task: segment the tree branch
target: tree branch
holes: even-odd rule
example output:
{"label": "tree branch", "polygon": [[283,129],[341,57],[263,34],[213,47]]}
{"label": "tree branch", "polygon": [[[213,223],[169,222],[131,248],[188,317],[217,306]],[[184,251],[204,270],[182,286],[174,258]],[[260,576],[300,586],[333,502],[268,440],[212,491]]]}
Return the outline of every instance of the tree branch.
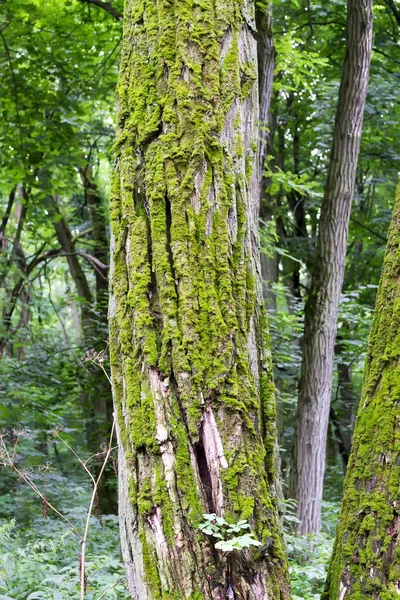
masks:
{"label": "tree branch", "polygon": [[400,26],[400,12],[398,8],[396,6],[393,0],[383,0],[385,1],[385,3],[392,12],[392,13],[396,20],[398,25]]}
{"label": "tree branch", "polygon": [[349,459],[349,450],[346,448],[343,437],[339,421],[336,414],[334,410],[331,405],[330,410],[330,417],[334,430],[337,440],[339,452],[342,458],[344,466],[344,470],[346,471]]}
{"label": "tree branch", "polygon": [[367,226],[353,217],[350,217],[350,220],[360,226],[367,231],[373,235],[380,239],[385,243],[387,243],[387,238],[383,235]]}
{"label": "tree branch", "polygon": [[15,198],[16,191],[16,187],[14,187],[11,191],[9,195],[9,198],[6,210],[2,218],[2,221],[0,227],[0,247],[5,244],[5,243],[1,241],[5,238],[5,233],[8,221],[10,217]]}
{"label": "tree branch", "polygon": [[101,8],[107,12],[117,20],[122,22],[123,16],[118,10],[114,8],[110,2],[108,2],[100,0],[78,0],[81,2],[97,6]]}

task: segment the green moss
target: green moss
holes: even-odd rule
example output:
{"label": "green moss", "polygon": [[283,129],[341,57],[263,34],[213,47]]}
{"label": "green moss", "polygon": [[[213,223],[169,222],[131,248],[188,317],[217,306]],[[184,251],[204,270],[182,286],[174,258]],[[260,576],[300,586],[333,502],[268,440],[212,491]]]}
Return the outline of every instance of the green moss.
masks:
{"label": "green moss", "polygon": [[[266,319],[261,300],[248,214],[250,181],[258,141],[246,148],[242,119],[242,103],[256,85],[255,64],[242,61],[239,45],[245,26],[241,0],[181,0],[178,4],[167,0],[126,0],[125,27],[118,92],[118,133],[114,148],[116,160],[110,214],[114,239],[112,291],[117,309],[110,320],[112,365],[116,411],[124,452],[131,457],[137,483],[129,493],[138,514],[145,572],[154,597],[181,599],[180,591],[167,590],[161,585],[147,521],[154,510],[160,508],[162,527],[171,557],[176,552],[175,527],[177,522],[186,536],[185,543],[202,558],[196,565],[219,576],[214,554],[202,551],[196,527],[208,506],[199,471],[194,466],[196,444],[201,445],[203,408],[212,406],[230,467],[222,470],[224,503],[229,514],[256,522],[259,538],[272,537],[277,556],[283,557],[271,483],[273,478],[274,396],[267,342]],[[285,561],[267,583],[269,592],[287,583]],[[259,362],[250,357],[249,342],[256,328]],[[240,432],[240,444],[232,450],[230,423]],[[165,451],[175,478],[166,483]],[[234,122],[234,139],[223,131]],[[201,593],[193,589],[192,600],[202,598]]]}
{"label": "green moss", "polygon": [[165,597],[161,590],[161,583],[157,567],[157,559],[154,551],[150,549],[145,533],[142,529],[139,533],[139,539],[141,544],[142,552],[143,564],[146,582],[150,589],[152,594],[152,598],[156,600],[161,600]]}
{"label": "green moss", "polygon": [[173,508],[172,502],[169,496],[163,471],[162,465],[160,464],[156,467],[155,486],[153,497],[153,502],[155,506],[159,506],[161,508],[162,520],[162,526],[167,542],[171,544],[174,542],[174,531]]}
{"label": "green moss", "polygon": [[151,511],[153,507],[152,494],[152,484],[150,478],[146,478],[141,480],[140,490],[137,496],[136,502],[138,508],[139,514],[143,516],[147,516]]}
{"label": "green moss", "polygon": [[400,377],[398,332],[400,328],[400,299],[398,281],[398,272],[400,260],[400,191],[398,189],[381,280],[377,296],[374,320],[370,336],[364,378],[364,384],[354,436],[352,453],[345,482],[343,504],[324,600],[337,599],[341,579],[345,570],[349,570],[353,581],[357,582],[345,596],[351,600],[362,598],[392,598],[399,578],[397,532],[399,517],[398,507],[400,500],[400,436],[398,402],[400,387]]}

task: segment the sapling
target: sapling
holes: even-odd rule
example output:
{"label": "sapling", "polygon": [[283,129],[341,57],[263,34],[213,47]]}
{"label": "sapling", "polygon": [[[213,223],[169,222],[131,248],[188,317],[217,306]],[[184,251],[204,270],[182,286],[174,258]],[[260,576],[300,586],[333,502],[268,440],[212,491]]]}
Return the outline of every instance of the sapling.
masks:
{"label": "sapling", "polygon": [[213,537],[219,541],[215,543],[215,548],[224,552],[230,552],[236,550],[240,551],[251,546],[260,546],[261,542],[254,537],[254,533],[250,531],[250,525],[247,520],[241,520],[235,523],[228,523],[224,518],[213,514],[203,514],[204,522],[198,525],[198,529],[204,534]]}

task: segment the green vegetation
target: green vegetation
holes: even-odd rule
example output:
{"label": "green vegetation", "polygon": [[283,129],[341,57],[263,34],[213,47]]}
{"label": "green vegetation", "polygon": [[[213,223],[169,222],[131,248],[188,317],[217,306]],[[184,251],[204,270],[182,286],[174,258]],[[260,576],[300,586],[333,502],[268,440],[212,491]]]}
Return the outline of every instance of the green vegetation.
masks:
{"label": "green vegetation", "polygon": [[[400,577],[395,532],[398,525],[399,478],[397,413],[398,379],[398,234],[388,233],[400,161],[400,105],[397,92],[400,37],[400,14],[385,0],[375,0],[374,49],[350,227],[336,343],[321,534],[311,537],[297,536],[295,502],[288,500],[306,300],[310,285],[344,49],[345,14],[343,1],[280,0],[272,2],[275,63],[269,122],[262,125],[270,134],[264,177],[268,183],[259,224],[267,309],[262,305],[257,274],[249,249],[258,242],[249,235],[248,200],[255,170],[256,138],[247,140],[241,108],[250,100],[257,81],[256,60],[243,55],[242,25],[253,27],[253,14],[247,14],[241,2],[218,0],[125,0],[0,0],[0,72],[2,81],[0,143],[0,436],[10,455],[0,452],[0,600],[78,600],[81,593],[79,566],[81,543],[67,522],[50,509],[49,502],[83,534],[91,497],[90,477],[81,462],[98,474],[107,449],[113,409],[110,387],[97,362],[109,373],[112,366],[120,440],[131,475],[126,482],[130,506],[137,516],[148,582],[164,600],[159,584],[169,571],[159,572],[148,526],[159,509],[166,547],[175,552],[177,538],[190,541],[209,563],[211,550],[223,559],[262,554],[275,566],[289,564],[293,600],[336,599],[345,562],[358,582],[349,598],[395,598]],[[85,565],[86,600],[129,599],[115,508],[118,459],[115,447],[93,506]],[[227,501],[223,517],[198,494],[192,456],[203,458],[201,440],[204,412],[212,400],[218,408],[212,416],[222,433],[228,467],[219,471]],[[256,318],[261,369],[259,382],[254,378],[247,350]],[[323,595],[343,490],[346,503],[328,579],[336,581],[328,597]],[[168,479],[159,441],[163,437],[175,461],[173,478]],[[156,375],[168,427],[164,433],[153,400]],[[109,331],[107,317],[109,266],[113,267],[113,295]],[[384,270],[390,281],[377,293],[388,234],[389,248]],[[285,546],[272,518],[281,502]],[[46,500],[36,495],[14,468],[2,466],[9,462],[36,485]],[[192,600],[204,598],[194,577]],[[57,427],[73,453],[51,433]],[[123,9],[130,17],[123,44]],[[191,552],[173,555],[189,565]],[[353,434],[359,401],[363,407]],[[376,297],[376,317],[368,347]],[[134,474],[140,462],[140,487]],[[243,430],[248,442],[237,442]],[[204,479],[204,498],[210,492]],[[365,445],[373,437],[374,449]]]}

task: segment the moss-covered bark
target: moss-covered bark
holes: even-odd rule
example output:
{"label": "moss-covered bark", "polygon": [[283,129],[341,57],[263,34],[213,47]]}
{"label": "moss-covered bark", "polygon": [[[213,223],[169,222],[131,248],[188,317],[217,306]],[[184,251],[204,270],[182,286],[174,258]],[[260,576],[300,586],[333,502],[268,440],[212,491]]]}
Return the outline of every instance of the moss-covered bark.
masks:
{"label": "moss-covered bark", "polygon": [[322,597],[326,600],[348,599],[355,600],[367,599],[392,600],[400,596],[400,547],[399,543],[400,525],[400,367],[399,363],[400,351],[400,186],[397,193],[383,269],[376,302],[375,316],[370,336],[363,389],[353,441],[353,446],[345,482],[344,497],[338,530],[325,593]]}
{"label": "moss-covered bark", "polygon": [[[120,491],[122,542],[131,594],[138,599],[288,598],[287,570],[278,523],[274,485],[275,401],[260,280],[257,227],[258,213],[257,140],[258,113],[257,62],[253,1],[240,0],[126,0],[124,39],[118,91],[118,132],[115,148],[117,164],[110,208],[113,239],[110,315],[112,377],[120,446]],[[248,518],[262,543],[261,551],[237,553],[229,562],[196,530],[204,512],[215,512],[231,519]]]}

